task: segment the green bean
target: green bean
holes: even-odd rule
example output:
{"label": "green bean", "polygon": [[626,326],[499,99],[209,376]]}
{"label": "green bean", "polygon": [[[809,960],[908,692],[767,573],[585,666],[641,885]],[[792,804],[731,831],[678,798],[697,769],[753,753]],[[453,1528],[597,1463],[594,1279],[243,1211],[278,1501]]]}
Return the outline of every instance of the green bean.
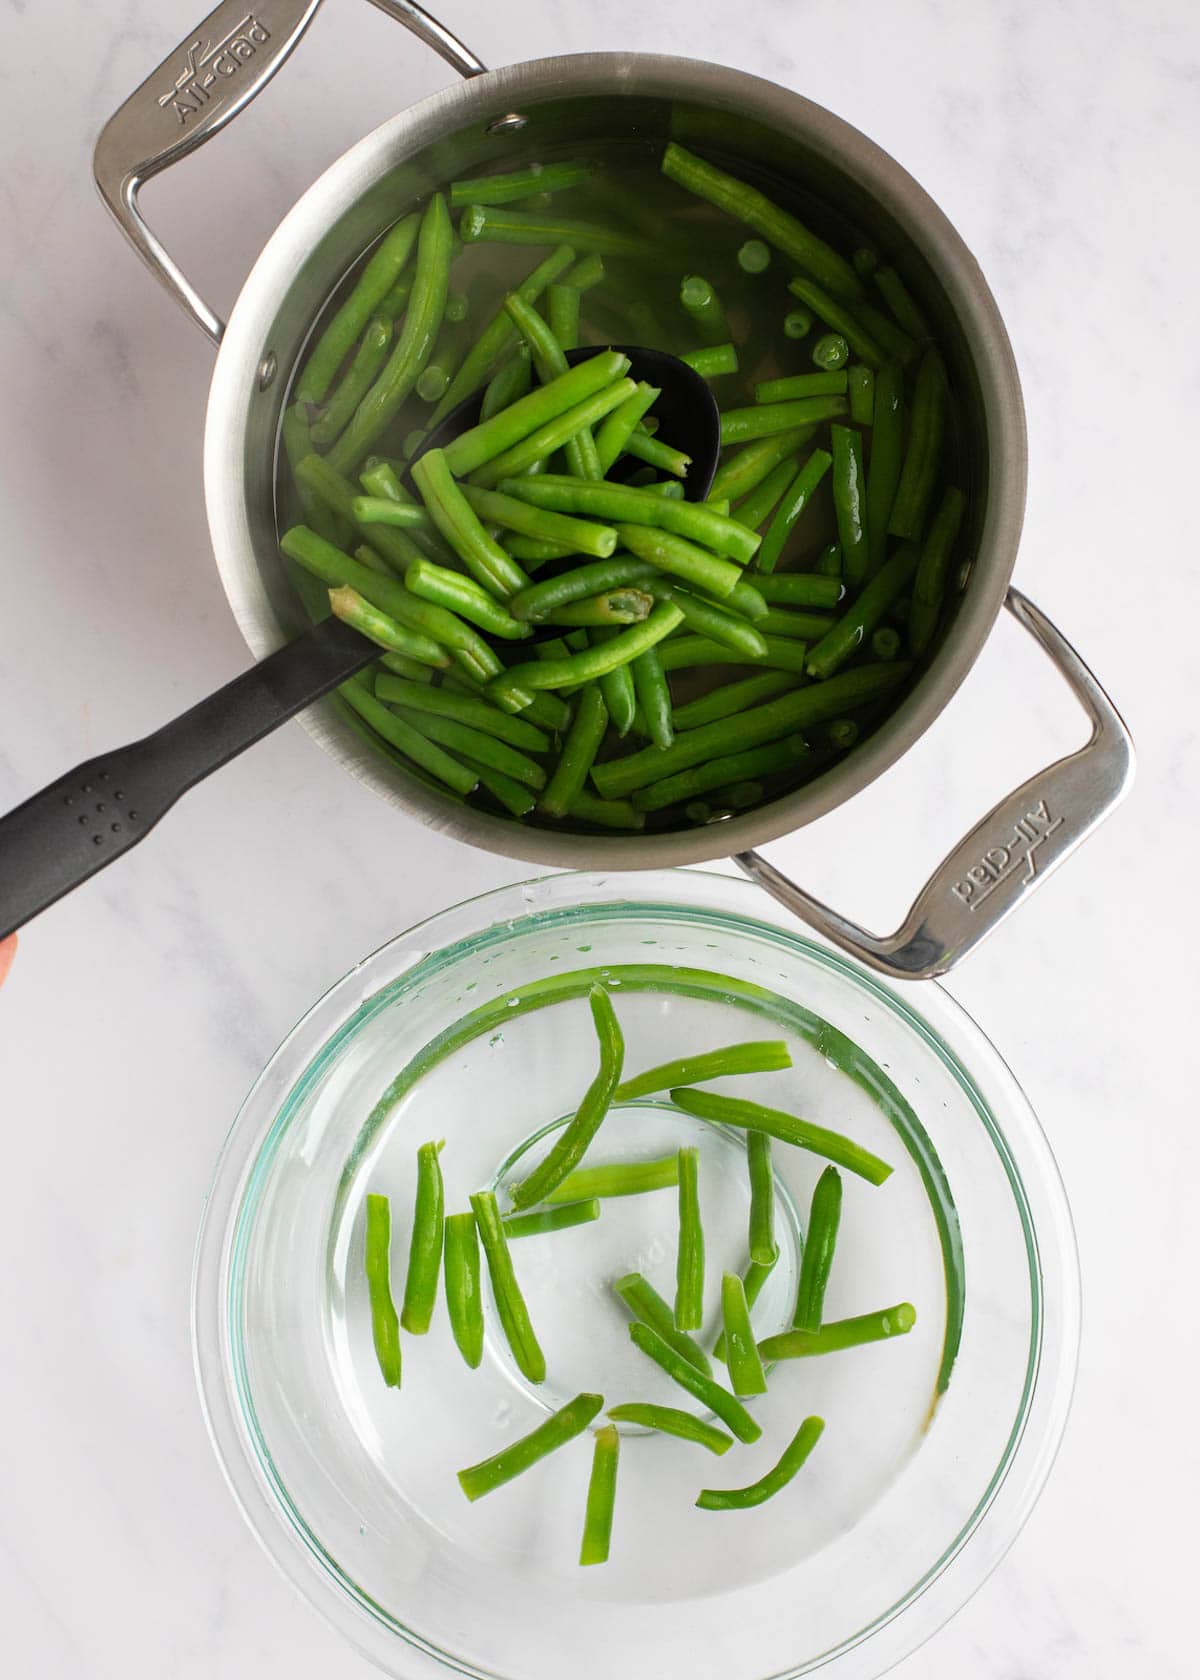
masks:
{"label": "green bean", "polygon": [[887,358],[907,367],[919,353],[919,345],[894,322],[890,316],[864,299],[856,301],[854,308],[860,325],[879,345]]}
{"label": "green bean", "polygon": [[408,656],[392,651],[385,651],[379,655],[379,662],[388,672],[405,679],[412,684],[423,687],[433,683],[433,669],[420,663]]}
{"label": "green bean", "polygon": [[484,205],[472,205],[464,211],[459,223],[460,238],[467,244],[485,241],[524,245],[556,245],[567,243],[578,250],[608,256],[621,256],[653,262],[659,258],[659,250],[653,242],[620,229],[584,219]]}
{"label": "green bean", "polygon": [[414,595],[449,609],[492,635],[511,640],[519,640],[529,634],[529,626],[516,619],[480,584],[458,572],[441,567],[423,559],[412,563],[405,576],[406,585]]}
{"label": "green bean", "polygon": [[[819,684],[805,686],[729,718],[678,733],[672,747],[664,752],[653,747],[595,767],[592,774],[597,790],[606,798],[623,797],[656,781],[730,753],[731,747],[744,754],[754,747],[779,740],[813,724],[843,715],[849,710],[883,697],[906,678],[911,667],[903,661],[859,667]],[[750,767],[721,776],[713,787],[759,773]],[[652,808],[635,799],[640,809]]]}
{"label": "green bean", "polygon": [[799,468],[799,455],[791,454],[774,469],[759,486],[748,495],[733,511],[733,517],[749,529],[759,531],[793,481]]}
{"label": "green bean", "polygon": [[395,416],[427,362],[441,323],[448,286],[452,231],[444,197],[439,193],[433,195],[422,217],[413,290],[400,333],[381,373],[363,399],[330,453],[330,461],[339,472],[352,469]]}
{"label": "green bean", "polygon": [[743,579],[739,581],[723,600],[723,605],[726,609],[755,624],[766,619],[770,611],[767,603],[757,587]]}
{"label": "green bean", "polygon": [[392,322],[393,326],[399,320],[407,306],[412,291],[414,278],[413,273],[405,273],[395,283],[380,302],[376,313]]}
{"label": "green bean", "polygon": [[808,572],[775,574],[755,578],[754,587],[771,606],[828,609],[838,605],[844,590],[838,579]]}
{"label": "green bean", "polygon": [[[706,502],[712,502],[724,498],[736,502],[757,490],[815,431],[815,427],[801,427],[753,442],[722,462],[715,475]],[[741,513],[747,504],[743,502],[737,516],[744,524],[750,521]],[[770,510],[769,505],[753,524],[758,525]]]}
{"label": "green bean", "polygon": [[738,1398],[687,1360],[656,1331],[644,1323],[636,1322],[629,1326],[630,1339],[639,1350],[658,1365],[670,1377],[723,1421],[739,1441],[749,1444],[761,1437],[761,1427]]}
{"label": "green bean", "polygon": [[926,351],[917,373],[907,447],[887,527],[888,534],[904,538],[917,538],[920,534],[939,470],[942,439],[946,422],[947,392],[944,366],[937,350]]}
{"label": "green bean", "polygon": [[660,389],[645,382],[639,382],[628,398],[606,418],[596,437],[596,447],[602,475],[606,474],[628,446],[638,423],[660,394]]}
{"label": "green bean", "polygon": [[803,1251],[793,1325],[797,1330],[814,1331],[820,1328],[825,1295],[835,1249],[842,1206],[842,1179],[835,1166],[829,1166],[822,1171],[813,1192]]}
{"label": "green bean", "polygon": [[813,396],[846,395],[848,375],[845,370],[834,369],[825,371],[770,379],[756,383],[754,389],[756,404],[768,404]]}
{"label": "green bean", "polygon": [[837,719],[828,726],[828,738],[831,745],[838,751],[846,751],[856,743],[860,733],[858,723],[852,719]]}
{"label": "green bean", "polygon": [[885,556],[889,523],[902,466],[904,425],[903,372],[896,363],[887,363],[878,372],[875,384],[873,429],[867,488],[867,521],[870,574],[877,572]]}
{"label": "green bean", "polygon": [[[729,555],[741,563],[750,559],[759,545],[758,537],[730,518],[716,513],[703,504],[676,501],[643,489],[606,483],[595,484],[547,473],[536,479],[515,479],[500,486],[504,491],[539,506],[562,512],[592,515],[624,525],[653,527],[710,549],[719,556]],[[726,594],[735,579],[727,582]]]}
{"label": "green bean", "polygon": [[732,342],[718,345],[708,346],[680,354],[679,359],[702,377],[708,379],[735,373],[740,369],[737,352]]}
{"label": "green bean", "polygon": [[[545,386],[568,373],[569,366],[563,348],[553,331],[538,312],[517,295],[511,294],[505,299],[505,307],[530,348],[539,378]],[[594,440],[589,428],[585,426],[565,441],[565,450],[570,471],[576,476],[598,480],[603,475]]]}
{"label": "green bean", "polygon": [[752,239],[741,244],[737,254],[738,265],[745,274],[756,275],[765,271],[770,264],[770,249],[762,240]]}
{"label": "green bean", "polygon": [[684,1147],[678,1151],[679,1165],[678,1190],[679,1225],[677,1264],[677,1284],[674,1314],[675,1328],[685,1331],[698,1330],[703,1322],[703,1301],[705,1250],[698,1191],[698,1149]]}
{"label": "green bean", "polygon": [[577,161],[544,165],[536,164],[520,171],[454,181],[449,188],[450,208],[457,209],[475,204],[504,205],[527,197],[534,192],[551,193],[581,185],[590,179],[595,172],[595,164]]}
{"label": "green bean", "polygon": [[917,340],[928,339],[931,335],[927,322],[897,272],[892,267],[883,267],[875,270],[873,278],[886,304],[900,327]]}
{"label": "green bean", "polygon": [[280,544],[283,551],[329,583],[346,583],[375,606],[407,628],[418,631],[451,650],[468,673],[483,680],[502,670],[499,659],[474,629],[452,612],[417,597],[395,578],[377,575],[356,559],[347,556],[333,546],[314,543],[301,526],[285,534]]}
{"label": "green bean", "polygon": [[490,1190],[471,1194],[470,1199],[493,1288],[498,1314],[509,1346],[519,1370],[530,1382],[541,1383],[546,1373],[545,1359],[533,1329],[526,1304],[517,1281],[495,1195]]}
{"label": "green bean", "polygon": [[349,421],[358,404],[378,375],[387,356],[392,337],[391,321],[374,315],[368,323],[349,367],[320,416],[312,425],[310,435],[313,448],[325,449],[332,444]]}
{"label": "green bean", "polygon": [[587,554],[604,560],[613,554],[617,544],[617,533],[613,527],[552,512],[511,496],[470,484],[460,486],[464,496],[480,518],[514,531],[550,542],[570,554]]}
{"label": "green bean", "polygon": [[765,652],[753,655],[741,650],[735,651],[723,642],[707,636],[689,635],[674,638],[660,652],[661,665],[666,672],[725,664],[754,664],[788,671],[802,677],[805,670],[806,645],[786,637],[762,636]]}
{"label": "green bean", "polygon": [[529,1176],[514,1187],[511,1196],[514,1209],[519,1211],[542,1201],[579,1163],[607,1113],[620,1078],[624,1047],[623,1038],[610,998],[602,985],[593,985],[589,993],[589,1001],[599,1043],[600,1063],[598,1071],[574,1116],[567,1124],[550,1150]]}
{"label": "green bean", "polygon": [[671,695],[662,667],[657,648],[650,648],[632,661],[630,667],[637,702],[645,720],[647,734],[656,747],[664,749],[670,746],[674,737]]}
{"label": "green bean", "polygon": [[606,1415],[615,1422],[626,1422],[698,1444],[717,1455],[723,1454],[734,1443],[731,1435],[681,1409],[649,1403],[629,1402],[608,1408]]}
{"label": "green bean", "polygon": [[465,796],[475,788],[479,779],[473,770],[463,765],[429,741],[383,706],[358,682],[352,680],[340,685],[338,694],[390,745],[454,791]]}
{"label": "green bean", "polygon": [[294,401],[318,403],[324,399],[340,367],[380,304],[387,296],[408,260],[421,226],[421,217],[415,211],[393,226],[380,240],[349,295],[335,314],[306,361],[293,393]]}
{"label": "green bean", "polygon": [[606,276],[606,269],[602,256],[594,251],[582,256],[564,275],[562,283],[582,293],[591,289],[602,282]]}
{"label": "green bean", "polygon": [[682,280],[679,291],[679,299],[702,343],[711,346],[729,342],[730,334],[728,322],[717,294],[709,281],[700,275],[689,275]]}
{"label": "green bean", "polygon": [[479,584],[494,595],[509,596],[528,586],[530,580],[524,572],[488,534],[454,479],[445,452],[439,449],[429,449],[413,466],[412,478],[436,525]]}
{"label": "green bean", "polygon": [[651,240],[661,240],[663,232],[661,212],[646,201],[645,194],[601,171],[589,184],[588,193],[619,219],[638,229]]}
{"label": "green bean", "polygon": [[[569,1174],[545,1200],[552,1204],[568,1203],[579,1199],[616,1198],[674,1187],[678,1184],[678,1154],[658,1159],[633,1162],[613,1162],[578,1169]],[[627,1100],[620,1097],[621,1087],[613,1100]]]}
{"label": "green bean", "polygon": [[898,658],[902,643],[900,632],[890,625],[882,625],[872,633],[870,641],[871,654],[875,659],[884,661]]}
{"label": "green bean", "polygon": [[[475,345],[468,353],[446,392],[430,416],[430,425],[435,426],[462,401],[486,382],[502,354],[517,338],[516,327],[502,305],[485,327]],[[560,278],[575,260],[575,251],[568,245],[560,245],[536,266],[515,289],[515,293],[531,305],[536,304],[547,286]]]}
{"label": "green bean", "polygon": [[697,699],[674,709],[674,725],[677,730],[687,730],[728,717],[749,707],[782,694],[796,686],[796,679],[791,673],[770,671],[724,685]]}
{"label": "green bean", "polygon": [[500,711],[484,700],[455,693],[443,687],[426,687],[419,683],[384,673],[376,677],[375,692],[380,700],[461,722],[524,751],[546,752],[551,742],[545,732],[524,719]]}
{"label": "green bean", "polygon": [[848,404],[843,396],[801,398],[796,400],[725,410],[720,417],[722,448],[734,443],[776,435],[836,418],[846,413]]}
{"label": "green bean", "polygon": [[[542,729],[558,733],[568,728],[573,711],[568,703],[549,693],[535,695],[527,694],[521,706],[522,719]],[[444,672],[442,685],[483,700],[491,709],[491,702],[486,698],[483,682],[460,669]]]}
{"label": "green bean", "polygon": [[361,496],[354,498],[352,506],[355,522],[361,526],[379,523],[409,528],[428,524],[428,515],[419,506],[388,497]]}
{"label": "green bean", "polygon": [[781,499],[756,557],[755,564],[757,573],[768,574],[773,572],[794,527],[807,507],[831,465],[831,455],[818,447],[812,451],[804,465],[796,474]]}
{"label": "green bean", "polygon": [[567,812],[568,816],[597,826],[622,830],[636,830],[644,827],[645,817],[626,801],[618,800],[609,801],[600,798],[586,789],[580,789],[573,797]]}
{"label": "green bean", "polygon": [[[495,487],[541,463],[578,434],[598,422],[620,405],[635,388],[631,380],[622,378],[561,414],[476,470],[472,476],[473,482],[488,488]],[[542,473],[538,478],[527,477],[519,481],[526,485],[539,484],[550,475]],[[579,479],[584,483],[595,482],[587,479]]]}
{"label": "green bean", "polygon": [[603,1407],[603,1397],[583,1392],[553,1413],[532,1431],[485,1460],[458,1473],[458,1479],[468,1499],[474,1501],[500,1487],[585,1431]]}
{"label": "green bean", "polygon": [[582,692],[557,765],[540,802],[541,812],[550,817],[564,817],[586,780],[608,726],[608,711],[598,686],[589,685]]}
{"label": "green bean", "polygon": [[616,1280],[611,1286],[633,1317],[656,1334],[687,1363],[704,1376],[711,1376],[711,1364],[703,1350],[691,1336],[676,1327],[673,1309],[640,1273],[632,1272]]}
{"label": "green bean", "polygon": [[441,1268],[444,1228],[444,1191],[439,1155],[442,1144],[430,1142],[421,1145],[417,1152],[417,1186],[404,1295],[400,1321],[403,1328],[413,1334],[426,1334],[430,1326]]}
{"label": "green bean", "polygon": [[764,1133],[750,1132],[747,1137],[748,1169],[751,1193],[749,1220],[749,1250],[752,1261],[762,1265],[771,1265],[777,1259],[779,1251],[774,1232],[774,1178],[772,1166],[770,1138]]}
{"label": "green bean", "polygon": [[595,1198],[561,1203],[549,1209],[507,1216],[504,1220],[505,1233],[509,1240],[531,1235],[550,1234],[597,1220],[600,1216],[600,1202]]}
{"label": "green bean", "polygon": [[[602,675],[598,681],[612,727],[619,738],[624,739],[633,726],[636,714],[636,698],[632,677],[631,664],[624,664]],[[617,631],[595,632],[592,637],[593,645],[606,639]],[[568,612],[574,609],[563,609]]]}
{"label": "green bean", "polygon": [[308,525],[329,540],[340,542],[344,534],[344,523],[311,488],[295,477],[296,469],[301,461],[313,453],[310,430],[305,413],[308,404],[293,403],[283,411],[280,428],[280,440],[289,465],[292,470],[301,510]]}
{"label": "green bean", "polygon": [[532,382],[532,359],[528,344],[521,343],[507,360],[503,362],[486,387],[480,409],[480,421],[486,421],[529,392]]}
{"label": "green bean", "polygon": [[[682,611],[685,625],[705,639],[710,639],[725,649],[752,661],[767,658],[770,645],[751,623],[673,585],[664,583],[649,585],[656,598],[673,601]],[[660,669],[682,668],[678,666],[663,666],[660,653]]]}
{"label": "green bean", "polygon": [[841,579],[843,567],[842,549],[839,543],[834,542],[827,545],[821,552],[815,564],[815,571],[820,576]]}
{"label": "green bean", "polygon": [[914,544],[905,544],[888,560],[862,591],[849,609],[834,622],[819,642],[809,650],[806,666],[808,674],[818,679],[828,678],[860,648],[914,575],[918,560],[918,551]]}
{"label": "green bean", "polygon": [[808,641],[820,640],[834,621],[830,614],[779,607],[770,607],[759,624],[760,629],[766,636],[801,639]]}
{"label": "green bean", "polygon": [[848,351],[853,351],[857,358],[875,369],[879,368],[886,358],[884,348],[864,328],[848,306],[833,297],[820,285],[806,276],[796,276],[789,283],[788,290],[811,309],[830,331],[845,339]]}
{"label": "green bean", "polygon": [[643,590],[628,588],[620,588],[567,604],[550,612],[543,621],[551,624],[572,627],[607,627],[643,622],[653,607],[655,596]]}
{"label": "green bean", "polygon": [[759,1351],[765,1361],[824,1355],[911,1332],[916,1320],[916,1309],[909,1303],[905,1302],[885,1309],[851,1318],[823,1323],[817,1331],[791,1329],[759,1343]]}
{"label": "green bean", "polygon": [[654,467],[659,471],[671,474],[678,478],[685,478],[692,458],[658,439],[635,429],[626,445],[626,452]]}
{"label": "green bean", "polygon": [[775,1495],[793,1479],[807,1459],[823,1432],[824,1420],[815,1415],[805,1419],[775,1466],[755,1483],[739,1488],[702,1490],[695,1503],[701,1509],[717,1511],[750,1509],[759,1505]]}
{"label": "green bean", "polygon": [[550,330],[564,352],[577,348],[580,340],[580,316],[581,294],[578,288],[568,283],[557,283],[549,288],[547,296],[547,307]]}
{"label": "green bean", "polygon": [[401,707],[397,713],[403,720],[425,737],[449,749],[475,766],[498,771],[518,784],[539,792],[546,785],[546,771],[522,752],[491,735],[459,721],[413,708]]}
{"label": "green bean", "polygon": [[645,622],[621,631],[602,644],[568,656],[514,666],[494,680],[488,692],[500,705],[513,705],[515,689],[563,688],[594,680],[626,664],[670,634],[682,622],[682,614],[672,602],[657,604]]}
{"label": "green bean", "polygon": [[756,1102],[685,1088],[675,1088],[670,1092],[672,1101],[686,1112],[710,1121],[764,1132],[786,1143],[823,1156],[877,1185],[882,1184],[893,1170],[890,1165],[844,1136],[787,1113]]}
{"label": "green bean", "polygon": [[[311,454],[299,462],[294,470],[298,485],[309,490],[339,517],[354,524],[354,507],[358,499],[353,483],[332,466],[329,458]],[[420,557],[420,550],[416,548],[406,530],[376,525],[358,527],[368,535],[372,545],[394,570],[403,571],[413,558]]]}
{"label": "green bean", "polygon": [[[654,568],[646,562],[621,555],[577,567],[535,584],[513,597],[507,605],[514,615],[528,622],[542,621],[555,609],[610,589],[644,583],[655,575]],[[555,518],[566,516],[549,515]]]}
{"label": "green bean", "polygon": [[467,1212],[446,1216],[444,1223],[444,1276],[447,1310],[454,1340],[466,1364],[474,1370],[482,1361],[484,1325],[480,1284],[480,1262],[478,1234],[474,1214]]}
{"label": "green bean", "polygon": [[522,818],[536,808],[537,798],[530,789],[519,784],[506,775],[487,766],[474,765],[478,772],[480,784],[490,792],[513,817]]}
{"label": "green bean", "polygon": [[813,327],[813,315],[806,309],[801,308],[788,311],[783,318],[783,335],[790,340],[797,341],[807,336]]}
{"label": "green bean", "polygon": [[946,491],[921,548],[913,585],[911,607],[908,622],[909,644],[915,657],[924,653],[932,640],[941,613],[950,558],[961,524],[965,509],[965,498],[960,490],[951,486]]}
{"label": "green bean", "polygon": [[[684,499],[684,487],[676,478],[640,484],[638,487],[648,493],[667,499],[680,500]],[[712,503],[706,502],[706,506],[721,514],[728,514],[728,502]]]}
{"label": "green bean", "polygon": [[713,798],[717,805],[736,810],[748,809],[762,803],[764,796],[763,785],[757,781],[743,781],[728,787],[717,789],[713,794]]}
{"label": "green bean", "polygon": [[[743,1286],[748,1310],[753,1307],[777,1261],[761,1265],[751,1261],[743,1275]],[[726,1362],[726,1339],[723,1330],[714,1345],[713,1356],[722,1362]]]}
{"label": "green bean", "polygon": [[617,527],[618,540],[636,557],[660,571],[716,598],[726,598],[741,580],[741,571],[735,563],[715,556],[688,539],[648,526],[621,523]]}
{"label": "green bean", "polygon": [[812,347],[811,358],[817,368],[825,371],[845,369],[850,353],[848,342],[841,334],[828,333],[821,336]]}
{"label": "green bean", "polygon": [[405,435],[402,445],[402,456],[406,462],[411,462],[419,453],[423,447],[429,435],[429,428],[414,428]]}
{"label": "green bean", "polygon": [[791,1056],[784,1041],[751,1041],[685,1056],[650,1069],[626,1081],[619,1087],[614,1100],[628,1101],[674,1086],[688,1085],[713,1079],[757,1072],[778,1071],[792,1066]]}
{"label": "green bean", "polygon": [[[573,545],[564,543],[554,543],[517,534],[510,534],[505,537],[504,546],[513,558],[525,564],[531,572],[536,570],[550,561],[570,557],[576,552]],[[478,489],[478,486],[469,485],[462,488]]]}
{"label": "green bean", "polygon": [[[450,471],[462,478],[499,456],[589,398],[620,380],[629,366],[628,358],[615,351],[602,351],[557,376],[499,412],[460,434],[443,451]],[[507,298],[505,308],[511,319],[520,311],[523,319],[536,314],[518,291]],[[547,339],[550,331],[537,315]]]}
{"label": "green bean", "polygon": [[863,291],[861,281],[845,260],[795,218],[754,188],[706,162],[672,141],[664,150],[661,167],[668,178],[744,223],[840,296],[858,297]]}
{"label": "green bean", "polygon": [[725,1356],[731,1388],[738,1397],[765,1394],[767,1386],[761,1358],[754,1337],[742,1279],[735,1273],[725,1273],[722,1280],[722,1315]]}
{"label": "green bean", "polygon": [[860,277],[866,279],[870,277],[878,266],[880,260],[878,255],[873,249],[866,247],[859,247],[852,254],[852,265]]}
{"label": "green bean", "polygon": [[431,638],[406,628],[370,604],[354,589],[342,586],[328,591],[330,606],[334,616],[380,646],[432,667],[441,667],[450,664],[450,657],[441,645]]}
{"label": "green bean", "polygon": [[861,433],[853,428],[835,425],[830,428],[833,467],[832,480],[834,507],[846,581],[852,591],[861,588],[869,574],[869,543]]}
{"label": "green bean", "polygon": [[608,1561],[615,1502],[616,1482],[620,1445],[619,1433],[615,1425],[609,1424],[595,1430],[592,1468],[587,1495],[585,1517],[579,1561],[581,1566],[602,1564]]}
{"label": "green bean", "polygon": [[848,371],[848,390],[851,420],[857,426],[871,426],[873,418],[875,374],[870,368],[862,364],[853,364]]}
{"label": "green bean", "polygon": [[390,1287],[390,1203],[385,1195],[369,1193],[366,1200],[365,1266],[375,1351],[380,1370],[388,1387],[400,1388],[402,1379],[402,1360],[398,1318]]}

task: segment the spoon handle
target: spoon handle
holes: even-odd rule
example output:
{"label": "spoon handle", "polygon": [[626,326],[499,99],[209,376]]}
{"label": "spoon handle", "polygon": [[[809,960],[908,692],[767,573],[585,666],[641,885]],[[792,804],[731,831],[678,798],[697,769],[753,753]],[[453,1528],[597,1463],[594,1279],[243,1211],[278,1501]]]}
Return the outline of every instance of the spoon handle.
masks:
{"label": "spoon handle", "polygon": [[84,762],[0,818],[0,938],[12,932],[140,841],[182,794],[367,664],[377,650],[349,627],[332,618],[316,626],[147,737]]}

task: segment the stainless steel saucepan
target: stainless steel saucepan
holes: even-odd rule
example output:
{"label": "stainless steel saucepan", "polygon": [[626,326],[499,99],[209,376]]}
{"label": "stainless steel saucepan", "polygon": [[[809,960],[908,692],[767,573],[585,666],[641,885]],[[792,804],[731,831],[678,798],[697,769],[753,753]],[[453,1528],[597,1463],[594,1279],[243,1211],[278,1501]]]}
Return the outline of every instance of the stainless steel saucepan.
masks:
{"label": "stainless steel saucepan", "polygon": [[[630,837],[586,836],[523,825],[467,806],[422,783],[377,751],[338,700],[324,700],[304,714],[303,724],[328,752],[393,804],[456,839],[540,864],[579,869],[647,869],[729,856],[795,913],[858,958],[896,977],[918,978],[946,972],[1082,841],[1129,788],[1133,761],[1130,737],[1109,699],[1063,637],[1009,581],[1023,523],[1027,440],[1020,387],[1005,325],[975,260],[942,212],[898,163],[850,125],[803,97],[748,74],[688,59],[617,52],[541,59],[491,71],[412,0],[372,0],[447,60],[463,80],[383,123],[335,162],[288,213],[256,262],[225,325],[150,232],[138,206],[139,186],[223,128],[281,67],[311,20],[321,0],[225,0],[151,75],[105,126],[94,156],[99,189],[134,246],[218,350],[207,413],[204,478],[213,549],[230,604],[253,655],[262,659],[306,626],[277,549],[273,482],[277,428],[290,374],[313,322],[340,279],[409,201],[452,178],[621,137],[719,146],[724,164],[764,170],[843,212],[849,226],[886,251],[933,320],[959,395],[975,528],[950,631],[913,690],[868,740],[809,784],[747,814],[691,831]],[[1037,639],[1091,719],[1088,745],[1040,772],[999,803],[936,869],[899,929],[885,938],[866,932],[813,898],[760,857],[755,848],[824,815],[863,788],[898,759],[945,707],[979,653],[1002,605]]]}

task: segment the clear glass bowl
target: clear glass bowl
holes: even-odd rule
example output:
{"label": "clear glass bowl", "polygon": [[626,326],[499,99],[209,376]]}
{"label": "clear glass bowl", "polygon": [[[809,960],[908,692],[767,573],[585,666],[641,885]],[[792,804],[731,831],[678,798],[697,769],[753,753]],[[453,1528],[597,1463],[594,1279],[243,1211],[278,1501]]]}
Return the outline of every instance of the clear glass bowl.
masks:
{"label": "clear glass bowl", "polygon": [[[252,1089],[222,1153],[200,1235],[193,1302],[198,1379],[216,1452],[253,1531],[296,1586],[389,1674],[412,1677],[450,1672],[508,1680],[673,1680],[778,1680],[827,1666],[843,1680],[879,1676],[963,1605],[1010,1544],[1043,1484],[1065,1425],[1077,1354],[1080,1297],[1071,1220],[1052,1156],[1025,1097],[989,1041],[936,985],[894,991],[844,957],[798,934],[752,884],[702,873],[640,875],[562,875],[495,892],[442,913],[392,941],[336,985],[293,1030]],[[837,1318],[910,1299],[920,1315],[909,1337],[778,1368],[757,1410],[764,1438],[716,1459],[692,1444],[632,1431],[623,1443],[611,1563],[587,1570],[576,1565],[590,1453],[586,1437],[474,1506],[463,1499],[454,1471],[487,1456],[577,1390],[678,1404],[684,1398],[634,1351],[607,1280],[636,1266],[672,1293],[675,1209],[669,1191],[606,1203],[599,1222],[513,1245],[518,1271],[550,1368],[545,1389],[530,1389],[512,1365],[489,1308],[484,1364],[473,1373],[459,1360],[441,1310],[428,1337],[404,1337],[404,1388],[385,1389],[374,1359],[361,1269],[366,1190],[393,1196],[395,1279],[402,1279],[418,1142],[443,1136],[448,1210],[482,1184],[501,1183],[546,1127],[571,1113],[597,1062],[585,987],[598,969],[614,990],[631,1073],[683,1052],[751,1038],[786,1037],[795,1066],[740,1081],[740,1090],[850,1133],[897,1168],[879,1190],[846,1174],[842,1231],[825,1314]],[[659,1154],[689,1140],[700,1143],[708,1256],[705,1336],[715,1335],[720,1273],[746,1264],[743,1141],[675,1111],[666,1096],[613,1112],[588,1159]],[[775,1146],[782,1257],[754,1309],[760,1336],[784,1327],[790,1314],[803,1215],[823,1161]],[[698,1489],[753,1481],[810,1412],[827,1419],[825,1435],[795,1484],[749,1513],[695,1510]]]}

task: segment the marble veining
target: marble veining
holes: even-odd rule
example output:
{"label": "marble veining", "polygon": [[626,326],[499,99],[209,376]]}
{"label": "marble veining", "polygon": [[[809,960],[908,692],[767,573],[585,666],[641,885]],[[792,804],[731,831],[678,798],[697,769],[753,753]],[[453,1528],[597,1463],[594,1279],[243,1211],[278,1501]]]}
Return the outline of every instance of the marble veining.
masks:
{"label": "marble veining", "polygon": [[[1191,0],[1054,0],[1053,4],[765,0],[736,12],[711,0],[609,0],[603,7],[446,0],[445,19],[490,63],[600,47],[682,52],[742,66],[818,99],[871,134],[921,178],[978,254],[1007,320],[1024,380],[1030,431],[1030,499],[1017,579],[1079,645],[1125,711],[1140,749],[1140,779],[1128,806],[950,983],[1023,1079],[1058,1154],[1079,1226],[1087,1305],[1078,1397],[1060,1462],[1023,1537],[973,1603],[897,1672],[921,1680],[1188,1680],[1196,1671],[1190,1501],[1197,1483],[1197,1346],[1177,1291],[1198,1276],[1194,1198],[1200,1155],[1188,1047],[1196,1032],[1197,633],[1200,593],[1189,514],[1196,471],[1200,21]],[[300,1012],[359,957],[431,909],[528,872],[405,825],[290,727],[187,797],[149,842],[30,928],[0,1003],[6,1123],[0,1250],[6,1356],[0,1399],[0,1612],[8,1670],[50,1680],[363,1679],[370,1671],[275,1575],[244,1529],[209,1451],[193,1389],[187,1317],[192,1238],[217,1148],[252,1077]],[[93,191],[90,157],[99,125],[206,9],[183,1],[35,7],[13,0],[0,12],[0,461],[8,590],[0,627],[0,803],[11,804],[88,753],[148,731],[240,669],[246,659],[207,550],[199,464],[210,350],[125,248]],[[216,308],[227,309],[258,249],[288,205],[329,161],[382,118],[449,81],[449,69],[366,4],[329,0],[294,61],[227,133],[144,195],[156,228]],[[995,797],[1083,734],[1079,716],[1018,628],[1001,623],[953,706],[900,766],[846,809],[770,851],[809,886],[869,925],[894,924],[935,860]]]}

